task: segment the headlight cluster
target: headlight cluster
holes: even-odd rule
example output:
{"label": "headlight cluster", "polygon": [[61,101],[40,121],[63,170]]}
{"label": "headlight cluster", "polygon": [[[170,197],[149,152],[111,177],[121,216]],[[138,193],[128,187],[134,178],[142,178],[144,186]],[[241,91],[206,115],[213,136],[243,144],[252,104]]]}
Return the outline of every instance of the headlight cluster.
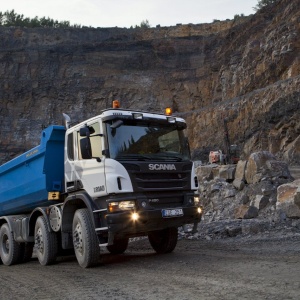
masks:
{"label": "headlight cluster", "polygon": [[195,194],[194,197],[194,205],[197,206],[197,212],[200,214],[202,214],[203,210],[200,204],[200,198],[198,194]]}
{"label": "headlight cluster", "polygon": [[199,205],[200,201],[200,199],[199,195],[195,195],[194,197],[194,201],[195,205]]}
{"label": "headlight cluster", "polygon": [[135,208],[135,201],[121,201],[119,202],[110,202],[108,205],[108,210],[110,213],[124,211],[134,210]]}

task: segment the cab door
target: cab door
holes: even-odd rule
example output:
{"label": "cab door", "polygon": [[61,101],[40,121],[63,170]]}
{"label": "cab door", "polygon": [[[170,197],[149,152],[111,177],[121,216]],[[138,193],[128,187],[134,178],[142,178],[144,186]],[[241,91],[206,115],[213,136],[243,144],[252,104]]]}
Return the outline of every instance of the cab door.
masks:
{"label": "cab door", "polygon": [[[104,159],[102,152],[103,146],[104,144],[102,132],[102,123],[98,121],[93,121],[87,124],[87,128],[89,131],[89,136],[80,136],[80,128],[71,133],[72,137],[68,135],[67,147],[72,144],[73,148],[74,157],[70,159],[71,151],[67,150],[68,156],[65,162],[65,171],[66,191],[71,192],[77,190],[84,190],[92,197],[97,197],[106,195],[106,186],[104,168]],[[85,141],[81,139],[89,139],[89,141],[91,152],[89,157],[88,157],[82,153],[80,145]]]}

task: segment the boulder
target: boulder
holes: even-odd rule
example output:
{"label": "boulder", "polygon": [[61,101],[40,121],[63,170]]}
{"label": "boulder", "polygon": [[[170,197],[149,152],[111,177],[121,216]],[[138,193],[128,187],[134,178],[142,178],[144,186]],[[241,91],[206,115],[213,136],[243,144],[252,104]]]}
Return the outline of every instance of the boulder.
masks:
{"label": "boulder", "polygon": [[249,219],[256,218],[258,215],[258,208],[254,207],[255,206],[251,206],[245,205],[244,204],[235,209],[235,218],[240,219]]}
{"label": "boulder", "polygon": [[235,176],[236,166],[234,165],[222,165],[219,169],[219,177],[225,179],[227,181],[232,182],[234,180]]}
{"label": "boulder", "polygon": [[253,206],[260,210],[266,207],[269,203],[269,198],[267,196],[261,195],[256,195],[254,200],[253,201]]}
{"label": "boulder", "polygon": [[293,182],[285,184],[282,185],[277,188],[277,197],[276,208],[277,210],[281,210],[287,217],[292,218],[300,218],[300,194],[299,196],[300,190],[300,179]]}
{"label": "boulder", "polygon": [[245,186],[245,182],[243,180],[236,178],[235,178],[233,182],[233,186],[238,190],[241,191]]}
{"label": "boulder", "polygon": [[212,170],[212,173],[213,179],[219,178],[219,166],[216,166],[218,167],[214,167]]}
{"label": "boulder", "polygon": [[205,166],[200,166],[196,168],[196,174],[199,182],[208,181],[213,179],[213,176],[212,169],[216,167],[217,166],[211,165],[203,165]]}
{"label": "boulder", "polygon": [[245,171],[245,179],[248,184],[252,184],[257,183],[263,180],[280,178],[285,179],[292,179],[288,167],[286,163],[281,161],[277,161],[274,155],[267,151],[262,151],[260,152],[256,152],[251,154],[248,161]]}
{"label": "boulder", "polygon": [[239,179],[240,181],[244,181],[245,179],[245,173],[247,162],[248,161],[239,160],[241,161],[238,161],[236,168],[235,175],[235,179]]}
{"label": "boulder", "polygon": [[236,193],[236,190],[232,188],[227,188],[224,192],[224,197],[227,198],[235,197]]}

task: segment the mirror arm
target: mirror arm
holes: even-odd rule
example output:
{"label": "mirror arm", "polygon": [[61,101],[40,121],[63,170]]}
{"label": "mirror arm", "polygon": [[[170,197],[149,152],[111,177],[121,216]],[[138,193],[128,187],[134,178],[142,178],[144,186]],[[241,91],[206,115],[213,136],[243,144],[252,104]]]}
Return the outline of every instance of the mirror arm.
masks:
{"label": "mirror arm", "polygon": [[99,157],[90,157],[96,159],[96,161],[100,163],[101,162],[101,158]]}

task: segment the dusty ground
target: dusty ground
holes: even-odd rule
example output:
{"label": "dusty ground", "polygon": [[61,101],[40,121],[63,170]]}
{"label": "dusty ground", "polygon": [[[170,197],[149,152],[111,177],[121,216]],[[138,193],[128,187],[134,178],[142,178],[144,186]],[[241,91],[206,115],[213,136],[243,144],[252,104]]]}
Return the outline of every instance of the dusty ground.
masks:
{"label": "dusty ground", "polygon": [[269,234],[252,237],[240,237],[215,240],[180,240],[174,253],[165,255],[158,255],[153,252],[147,240],[143,240],[131,243],[126,254],[114,256],[107,253],[103,253],[101,263],[97,267],[90,269],[83,269],[79,267],[74,257],[62,258],[53,266],[43,267],[34,258],[30,263],[8,267],[0,265],[0,299],[148,299],[181,299],[300,299],[300,233],[285,234],[284,238]]}

